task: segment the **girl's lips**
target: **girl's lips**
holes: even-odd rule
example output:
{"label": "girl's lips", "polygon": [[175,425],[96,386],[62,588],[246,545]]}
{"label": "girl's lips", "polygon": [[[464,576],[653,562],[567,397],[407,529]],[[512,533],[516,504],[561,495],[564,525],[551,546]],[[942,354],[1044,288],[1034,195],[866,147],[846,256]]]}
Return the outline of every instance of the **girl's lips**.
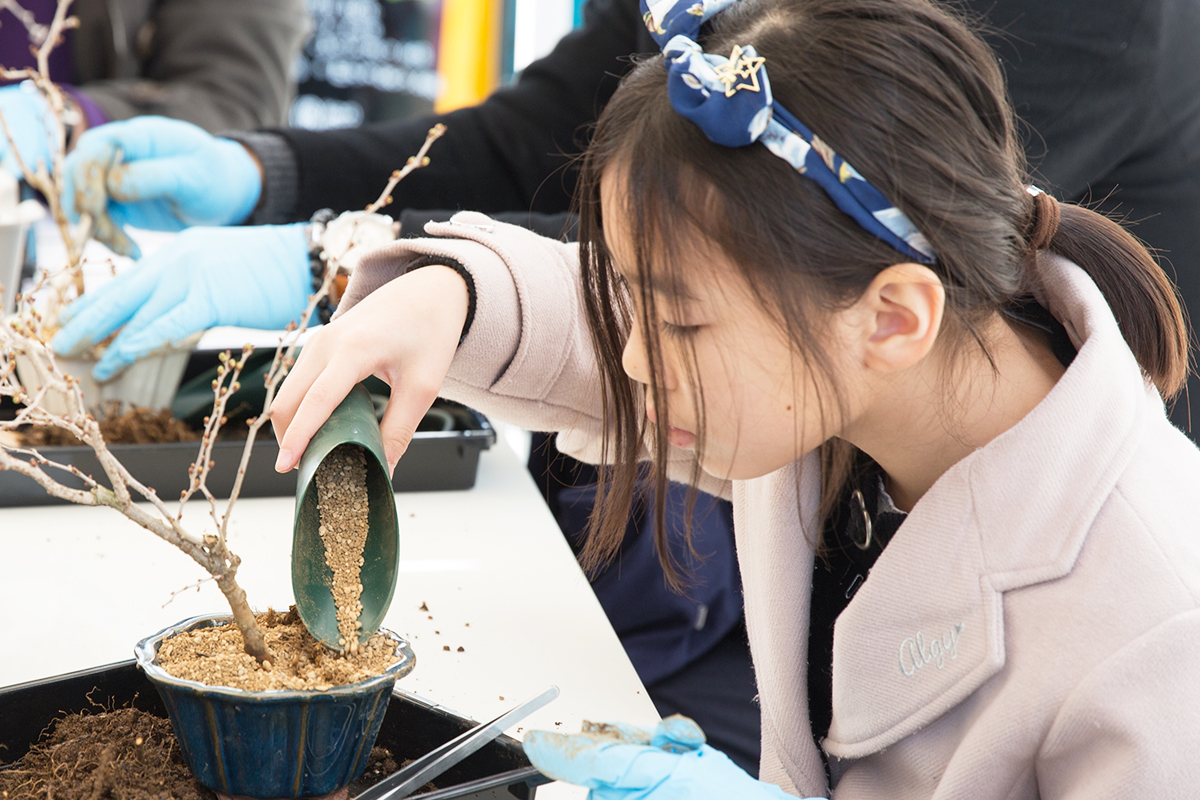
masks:
{"label": "girl's lips", "polygon": [[[671,445],[682,448],[690,448],[694,446],[696,439],[695,434],[684,429],[668,426],[668,440]],[[647,408],[647,418],[651,424],[657,425],[657,419],[655,414],[653,408]]]}
{"label": "girl's lips", "polygon": [[690,448],[694,446],[696,438],[695,434],[688,431],[673,427],[668,427],[668,439],[673,446],[684,448]]}

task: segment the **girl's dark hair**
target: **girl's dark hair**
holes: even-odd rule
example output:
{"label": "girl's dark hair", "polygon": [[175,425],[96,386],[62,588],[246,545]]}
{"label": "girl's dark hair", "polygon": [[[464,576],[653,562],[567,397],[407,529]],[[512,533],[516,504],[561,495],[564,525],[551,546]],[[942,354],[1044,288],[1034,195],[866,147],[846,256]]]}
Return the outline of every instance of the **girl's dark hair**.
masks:
{"label": "girl's dark hair", "polygon": [[[620,546],[631,505],[642,486],[656,488],[659,554],[673,584],[680,576],[663,538],[668,426],[651,273],[659,284],[686,283],[697,231],[734,264],[764,307],[791,336],[804,367],[837,382],[819,341],[830,311],[852,304],[880,271],[905,259],[838,210],[823,191],[761,145],[732,149],[715,145],[669,105],[664,60],[657,56],[636,65],[603,111],[584,159],[577,197],[586,316],[601,369],[607,435],[599,492],[582,558],[586,567],[602,565]],[[1026,189],[1029,179],[1004,81],[995,57],[967,20],[929,0],[744,0],[715,17],[701,42],[707,52],[728,54],[735,45],[753,45],[766,62],[774,98],[826,141],[913,221],[939,254],[935,270],[947,289],[947,319],[963,343],[985,347],[980,326],[998,311],[1029,297],[1032,287],[1034,201]],[[1084,268],[1103,292],[1137,361],[1165,398],[1174,398],[1185,381],[1188,365],[1186,325],[1173,286],[1143,246],[1113,221],[1078,206],[1062,204],[1060,225],[1048,248]],[[608,170],[618,170],[623,198],[620,213],[635,250],[640,329],[644,331],[652,377],[647,390],[659,410],[652,467],[637,465],[647,434],[642,392],[623,372],[622,353],[634,312],[618,282],[604,238],[599,184]],[[823,506],[826,512],[844,481],[853,449],[836,438],[823,446]],[[818,397],[822,413],[837,411],[836,398]],[[694,417],[703,431],[702,396]]]}

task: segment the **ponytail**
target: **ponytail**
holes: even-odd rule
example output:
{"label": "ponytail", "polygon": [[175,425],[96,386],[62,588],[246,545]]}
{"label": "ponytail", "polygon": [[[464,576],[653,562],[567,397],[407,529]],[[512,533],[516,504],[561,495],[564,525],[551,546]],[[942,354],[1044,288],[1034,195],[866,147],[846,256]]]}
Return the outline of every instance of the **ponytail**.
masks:
{"label": "ponytail", "polygon": [[[1187,322],[1176,290],[1163,270],[1139,240],[1110,218],[1076,205],[1060,204],[1057,229],[1049,238],[1046,248],[1083,268],[1101,290],[1117,321],[1125,340],[1146,376],[1152,380],[1165,401],[1172,401],[1185,386],[1189,370],[1189,336]],[[1044,204],[1035,201],[1035,225]]]}

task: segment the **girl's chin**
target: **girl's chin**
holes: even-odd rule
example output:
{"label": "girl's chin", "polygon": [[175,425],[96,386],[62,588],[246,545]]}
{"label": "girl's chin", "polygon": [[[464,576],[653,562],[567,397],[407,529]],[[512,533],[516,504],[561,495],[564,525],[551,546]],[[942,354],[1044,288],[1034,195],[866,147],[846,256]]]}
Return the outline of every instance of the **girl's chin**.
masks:
{"label": "girl's chin", "polygon": [[700,455],[699,461],[701,469],[708,474],[723,480],[751,480],[768,475],[786,465],[786,463],[774,464],[751,462],[726,454],[722,455],[707,452]]}

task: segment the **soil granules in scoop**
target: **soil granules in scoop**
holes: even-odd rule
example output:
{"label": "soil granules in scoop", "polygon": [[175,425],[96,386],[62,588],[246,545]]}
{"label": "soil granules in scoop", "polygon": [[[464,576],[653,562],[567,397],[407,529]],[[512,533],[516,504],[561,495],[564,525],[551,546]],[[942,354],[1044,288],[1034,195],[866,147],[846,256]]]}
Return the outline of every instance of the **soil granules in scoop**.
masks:
{"label": "soil granules in scoop", "polygon": [[369,519],[366,454],[360,445],[344,444],[334,449],[319,465],[314,478],[317,490],[319,518],[319,533],[325,545],[325,557],[332,574],[332,592],[336,608],[340,647],[352,653],[359,649],[362,583],[360,570],[364,562],[363,553],[369,530]]}

